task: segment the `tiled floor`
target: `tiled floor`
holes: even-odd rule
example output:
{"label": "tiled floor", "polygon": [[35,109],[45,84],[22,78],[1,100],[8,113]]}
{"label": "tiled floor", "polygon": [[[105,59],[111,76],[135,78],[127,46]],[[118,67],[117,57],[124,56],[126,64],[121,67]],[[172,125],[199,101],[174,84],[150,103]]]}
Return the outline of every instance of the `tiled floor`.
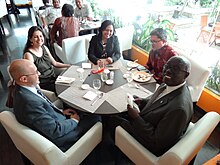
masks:
{"label": "tiled floor", "polygon": [[[5,107],[5,103],[7,96],[7,91],[6,84],[9,79],[7,72],[7,67],[11,61],[15,59],[22,58],[23,50],[24,46],[26,42],[27,32],[30,27],[35,23],[33,13],[29,13],[27,9],[22,9],[20,14],[18,20],[12,15],[10,16],[12,23],[12,27],[9,26],[6,19],[2,19],[5,29],[6,35],[1,42],[3,45],[4,49],[0,51],[0,70],[4,78],[4,81],[1,81],[0,88],[0,112],[4,110],[11,110]],[[19,153],[16,149],[9,137],[0,124],[0,165],[11,165],[13,164],[18,165],[22,164],[22,162]],[[199,153],[194,164],[195,165],[199,165],[203,163],[208,160],[215,155],[220,152],[220,125],[212,134],[207,143],[203,147]],[[115,149],[111,142],[108,134],[105,133],[103,142],[97,147],[98,152],[98,162],[96,159],[96,164],[105,165],[110,165],[114,164],[114,153]],[[195,113],[193,121],[197,120],[202,116],[204,111],[199,110],[195,107]],[[93,160],[96,158],[95,153],[92,153],[90,157],[83,164],[94,164]],[[129,160],[124,157],[120,164],[133,164]],[[182,30],[181,34],[184,33],[188,34],[188,32]]]}

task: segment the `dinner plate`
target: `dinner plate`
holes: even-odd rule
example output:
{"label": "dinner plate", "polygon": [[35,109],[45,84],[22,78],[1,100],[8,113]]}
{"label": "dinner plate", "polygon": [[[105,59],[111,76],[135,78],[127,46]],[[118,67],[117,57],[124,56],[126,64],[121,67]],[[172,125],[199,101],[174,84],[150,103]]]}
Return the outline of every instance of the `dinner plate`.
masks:
{"label": "dinner plate", "polygon": [[127,64],[127,66],[131,68],[136,67],[140,64],[137,63],[132,61],[128,61]]}
{"label": "dinner plate", "polygon": [[145,82],[150,81],[150,80],[152,76],[152,75],[143,71],[136,71],[138,72],[134,72],[132,75],[133,80],[137,81],[138,82]]}

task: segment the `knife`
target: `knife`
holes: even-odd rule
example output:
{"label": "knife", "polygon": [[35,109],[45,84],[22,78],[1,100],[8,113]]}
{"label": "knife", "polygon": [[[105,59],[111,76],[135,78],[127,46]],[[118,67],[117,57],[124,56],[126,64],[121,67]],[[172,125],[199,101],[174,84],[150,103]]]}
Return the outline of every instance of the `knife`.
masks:
{"label": "knife", "polygon": [[91,104],[92,107],[97,101],[103,97],[104,93],[100,93],[97,97]]}

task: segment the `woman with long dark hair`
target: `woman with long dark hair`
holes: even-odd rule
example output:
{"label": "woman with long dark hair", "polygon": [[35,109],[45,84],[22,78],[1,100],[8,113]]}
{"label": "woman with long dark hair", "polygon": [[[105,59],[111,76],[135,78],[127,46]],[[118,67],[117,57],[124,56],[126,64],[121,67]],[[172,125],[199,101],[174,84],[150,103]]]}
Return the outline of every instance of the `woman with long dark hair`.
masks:
{"label": "woman with long dark hair", "polygon": [[51,54],[49,50],[44,44],[44,37],[43,32],[41,28],[37,26],[33,26],[29,29],[28,34],[28,36],[26,44],[24,50],[24,59],[27,59],[33,62],[37,68],[40,73],[39,80],[40,78],[40,84],[39,84],[42,89],[50,90],[55,92],[55,83],[57,76],[55,73],[54,67],[59,68],[63,68],[71,66],[68,64],[64,64],[56,61]]}
{"label": "woman with long dark hair", "polygon": [[108,20],[105,20],[101,25],[101,26],[99,29],[99,34],[92,37],[89,48],[88,55],[89,60],[93,63],[97,65],[99,62],[104,61],[105,64],[110,64],[118,60],[121,56],[120,48],[118,38],[115,34],[115,29],[113,24],[112,21]]}

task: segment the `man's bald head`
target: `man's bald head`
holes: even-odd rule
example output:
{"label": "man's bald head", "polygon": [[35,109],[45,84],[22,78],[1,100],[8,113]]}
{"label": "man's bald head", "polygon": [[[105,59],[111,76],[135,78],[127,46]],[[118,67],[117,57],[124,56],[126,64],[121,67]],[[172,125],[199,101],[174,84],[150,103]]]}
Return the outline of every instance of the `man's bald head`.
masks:
{"label": "man's bald head", "polygon": [[24,85],[21,79],[22,76],[33,75],[36,73],[36,69],[37,70],[35,65],[31,61],[24,59],[17,59],[19,60],[14,60],[10,65],[9,72],[10,74],[17,84],[22,85]]}

